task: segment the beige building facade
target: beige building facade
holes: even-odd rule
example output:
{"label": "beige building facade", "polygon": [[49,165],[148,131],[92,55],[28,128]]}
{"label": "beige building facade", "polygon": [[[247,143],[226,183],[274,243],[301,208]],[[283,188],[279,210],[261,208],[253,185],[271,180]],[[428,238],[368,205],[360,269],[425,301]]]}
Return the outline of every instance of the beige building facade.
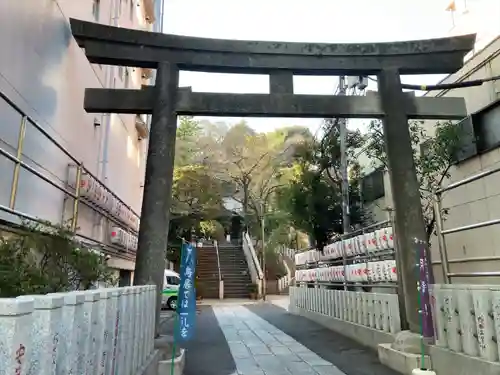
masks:
{"label": "beige building facade", "polygon": [[[82,240],[104,248],[110,257],[109,264],[118,270],[125,271],[125,278],[131,279],[134,265],[138,217],[141,207],[148,133],[147,118],[131,115],[88,114],[83,110],[84,88],[100,87],[115,88],[138,88],[150,80],[152,72],[147,70],[96,65],[90,64],[72,37],[69,22],[71,17],[115,26],[148,30],[153,30],[158,7],[154,0],[5,0],[0,2],[0,94],[0,148],[20,160],[55,184],[71,193],[75,193],[76,163],[84,165],[80,192],[95,210],[80,202],[78,206],[76,229]],[[60,224],[72,221],[74,209],[73,198],[36,176],[25,168],[19,168],[18,181],[14,183],[16,172],[16,161],[0,155],[0,204],[12,211]],[[17,216],[2,209],[0,219],[6,224],[20,222]],[[86,183],[97,186],[85,192]],[[120,242],[110,233],[120,234]]]}

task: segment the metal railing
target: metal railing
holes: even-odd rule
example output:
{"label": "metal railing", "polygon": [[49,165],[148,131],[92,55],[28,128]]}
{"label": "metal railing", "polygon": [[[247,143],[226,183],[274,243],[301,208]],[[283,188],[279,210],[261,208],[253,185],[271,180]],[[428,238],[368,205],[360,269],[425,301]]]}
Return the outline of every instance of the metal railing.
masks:
{"label": "metal railing", "polygon": [[[17,145],[16,156],[12,154],[0,147],[0,154],[9,160],[14,163],[14,168],[9,201],[9,206],[0,204],[0,211],[31,221],[40,223],[44,222],[43,218],[38,218],[26,213],[20,211],[16,209],[16,202],[21,168],[28,171],[64,194],[66,199],[69,197],[73,199],[72,214],[69,225],[72,232],[76,236],[92,242],[98,246],[108,249],[116,250],[111,252],[118,253],[124,256],[124,249],[107,244],[77,232],[77,226],[80,203],[109,220],[121,226],[125,226],[122,222],[98,207],[95,204],[81,196],[80,189],[82,175],[86,174],[94,179],[118,201],[135,215],[139,217],[137,213],[94,175],[61,144],[11,100],[4,94],[0,91],[0,99],[4,100],[7,104],[19,114],[21,119]],[[27,127],[28,124],[32,126],[41,134],[60,150],[76,167],[76,175],[74,191],[67,190],[70,184],[66,183],[67,187],[64,187],[57,183],[22,160]],[[129,227],[128,230],[135,234],[138,232]],[[130,258],[134,254],[128,254]]]}
{"label": "metal railing", "polygon": [[219,298],[222,299],[223,299],[224,293],[224,286],[223,279],[221,271],[220,258],[219,252],[218,241],[216,240],[214,240],[214,246],[216,251],[217,261],[218,272],[219,290]]}
{"label": "metal railing", "polygon": [[434,209],[436,217],[436,231],[438,239],[438,245],[440,257],[440,262],[433,262],[433,264],[441,264],[445,284],[451,283],[451,277],[489,277],[500,276],[500,271],[472,272],[450,272],[449,267],[450,263],[470,262],[483,261],[500,260],[499,256],[471,257],[449,260],[445,235],[500,224],[500,219],[495,219],[463,226],[448,229],[444,229],[444,225],[442,201],[442,197],[443,193],[447,192],[494,174],[500,171],[499,167],[480,173],[451,184],[446,187],[436,190],[434,198]]}
{"label": "metal railing", "polygon": [[243,249],[247,262],[252,280],[253,283],[257,285],[260,295],[263,291],[263,281],[264,277],[260,263],[258,259],[251,239],[248,233],[244,231],[243,236]]}

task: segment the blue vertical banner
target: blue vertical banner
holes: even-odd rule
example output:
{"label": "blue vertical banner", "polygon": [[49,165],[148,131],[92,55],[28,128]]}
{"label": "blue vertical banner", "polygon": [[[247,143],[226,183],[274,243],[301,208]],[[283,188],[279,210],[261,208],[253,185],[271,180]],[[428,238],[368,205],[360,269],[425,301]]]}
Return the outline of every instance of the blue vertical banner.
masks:
{"label": "blue vertical banner", "polygon": [[180,341],[187,341],[191,339],[194,333],[196,316],[196,301],[195,278],[196,256],[196,247],[188,243],[184,243],[182,247],[180,270],[180,281],[178,301],[178,320],[176,338]]}

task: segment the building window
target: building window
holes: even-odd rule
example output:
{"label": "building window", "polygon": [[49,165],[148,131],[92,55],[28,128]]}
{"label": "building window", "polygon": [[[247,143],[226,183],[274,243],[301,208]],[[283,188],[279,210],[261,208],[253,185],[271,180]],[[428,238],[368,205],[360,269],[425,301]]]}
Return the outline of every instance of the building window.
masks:
{"label": "building window", "polygon": [[362,182],[362,190],[363,202],[367,203],[372,202],[376,200],[385,196],[384,181],[384,168],[380,168],[363,177]]}
{"label": "building window", "polygon": [[99,22],[100,10],[100,0],[93,0],[92,11],[93,16],[95,21],[98,22]]}
{"label": "building window", "polygon": [[472,116],[472,121],[474,125],[474,131],[476,135],[477,145],[478,152],[485,152],[500,146],[500,100],[497,100],[494,104]]}
{"label": "building window", "polygon": [[121,81],[122,80],[123,82],[124,76],[124,68],[121,66],[119,66],[118,69],[118,75]]}

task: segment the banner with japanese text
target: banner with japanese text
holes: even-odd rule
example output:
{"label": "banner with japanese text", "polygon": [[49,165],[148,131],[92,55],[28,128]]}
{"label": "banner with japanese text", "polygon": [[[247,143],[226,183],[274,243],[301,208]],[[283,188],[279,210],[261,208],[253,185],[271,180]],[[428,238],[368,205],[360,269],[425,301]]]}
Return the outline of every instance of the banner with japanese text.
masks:
{"label": "banner with japanese text", "polygon": [[196,247],[188,243],[184,243],[182,249],[180,271],[180,282],[178,300],[178,320],[176,336],[179,341],[187,341],[191,339],[194,333],[196,314],[196,301],[195,278],[196,256]]}
{"label": "banner with japanese text", "polygon": [[434,340],[434,327],[432,315],[431,298],[430,300],[429,286],[435,284],[432,276],[432,272],[429,268],[429,260],[427,254],[427,249],[424,242],[419,241],[417,244],[417,249],[419,256],[419,290],[421,302],[421,306],[420,306],[422,317],[422,325],[423,323],[422,331],[423,337],[428,340]]}

